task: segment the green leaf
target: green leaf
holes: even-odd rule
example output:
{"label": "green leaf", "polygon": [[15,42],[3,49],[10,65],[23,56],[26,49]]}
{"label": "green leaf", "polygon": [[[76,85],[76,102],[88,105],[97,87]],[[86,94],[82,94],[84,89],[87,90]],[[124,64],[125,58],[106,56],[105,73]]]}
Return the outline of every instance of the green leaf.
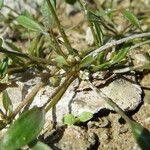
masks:
{"label": "green leaf", "polygon": [[29,18],[25,16],[22,15],[18,16],[16,20],[19,24],[28,29],[31,30],[38,32],[43,32],[42,26],[40,25],[35,21],[30,18]]}
{"label": "green leaf", "polygon": [[76,117],[75,116],[71,114],[67,114],[64,118],[64,123],[68,125],[72,125],[76,123]]}
{"label": "green leaf", "polygon": [[34,141],[36,142],[29,145],[29,146],[31,149],[32,150],[52,150],[49,146],[44,143],[39,141]]}
{"label": "green leaf", "polygon": [[91,119],[92,117],[93,119],[93,114],[90,112],[82,112],[80,116],[78,117],[81,122],[85,122]]}
{"label": "green leaf", "polygon": [[92,67],[91,71],[95,72],[101,70],[108,69],[110,66],[110,62],[105,62],[101,64],[96,66],[92,66]]}
{"label": "green leaf", "polygon": [[[46,0],[44,0],[41,7],[41,10],[44,21],[45,26],[48,28],[50,27],[50,28],[54,26],[55,24],[55,22],[53,18],[50,10]],[[51,0],[51,2],[54,8],[56,7],[56,1],[55,0]]]}
{"label": "green leaf", "polygon": [[65,0],[67,3],[72,5],[78,0]]}
{"label": "green leaf", "polygon": [[149,150],[150,148],[150,131],[142,126],[142,125],[134,121],[131,121],[130,123],[133,135],[138,144],[141,148],[143,150]]}
{"label": "green leaf", "polygon": [[68,65],[67,61],[65,60],[63,56],[59,55],[57,55],[54,60],[54,61],[58,63],[58,65],[63,66],[64,65]]}
{"label": "green leaf", "polygon": [[32,140],[36,138],[42,129],[44,124],[45,118],[45,111],[40,108],[36,107],[35,107],[30,110],[27,111],[20,115],[20,117],[11,125],[6,133],[0,142],[0,150],[16,150],[32,141]]}
{"label": "green leaf", "polygon": [[6,17],[4,16],[5,15],[0,12],[0,22],[1,22],[5,21]]}
{"label": "green leaf", "polygon": [[6,75],[8,67],[8,57],[5,57],[2,61],[2,63],[0,65],[0,75],[2,78]]}
{"label": "green leaf", "polygon": [[89,55],[90,56],[85,56],[81,61],[79,65],[80,68],[86,67],[90,65],[95,59],[93,56]]}
{"label": "green leaf", "polygon": [[103,63],[104,61],[105,54],[103,50],[102,52],[98,53],[97,60],[96,58],[97,65],[99,65]]}
{"label": "green leaf", "polygon": [[6,90],[5,90],[1,93],[3,93],[3,98],[2,99],[4,108],[6,112],[6,115],[9,110],[9,113],[12,113],[13,109],[11,101],[9,96]]}
{"label": "green leaf", "polygon": [[0,47],[1,47],[3,43],[3,39],[1,37],[0,39]]}
{"label": "green leaf", "polygon": [[1,10],[4,4],[4,0],[0,0],[0,8]]}
{"label": "green leaf", "polygon": [[136,27],[140,30],[142,31],[142,27],[141,29],[139,21],[137,18],[134,14],[129,11],[124,11],[123,14],[130,22],[130,23]]}
{"label": "green leaf", "polygon": [[122,48],[110,61],[110,62],[112,65],[120,62],[125,58],[130,49],[130,46],[126,46]]}
{"label": "green leaf", "polygon": [[103,45],[103,32],[99,23],[95,22],[93,23],[95,27],[96,36],[98,40],[98,43],[101,45]]}
{"label": "green leaf", "polygon": [[36,51],[38,46],[38,42],[39,43],[42,36],[42,34],[37,34],[35,38],[34,37],[31,43],[28,51],[29,51],[30,55],[35,56],[36,56]]}

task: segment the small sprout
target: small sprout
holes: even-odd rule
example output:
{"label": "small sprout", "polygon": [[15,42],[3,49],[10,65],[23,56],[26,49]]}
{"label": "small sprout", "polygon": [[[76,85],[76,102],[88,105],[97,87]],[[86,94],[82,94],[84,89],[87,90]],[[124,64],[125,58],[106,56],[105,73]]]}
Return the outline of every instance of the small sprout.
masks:
{"label": "small sprout", "polygon": [[80,116],[78,117],[76,117],[72,114],[67,114],[64,118],[64,123],[68,125],[74,125],[75,123],[82,122],[86,122],[92,118],[93,118],[93,114],[90,112],[82,112]]}
{"label": "small sprout", "polygon": [[81,122],[85,122],[91,119],[92,117],[93,119],[93,114],[90,112],[82,112],[79,117],[78,117]]}
{"label": "small sprout", "polygon": [[64,119],[64,123],[68,125],[72,125],[76,123],[76,117],[75,116],[71,114],[66,114],[68,115],[65,115]]}

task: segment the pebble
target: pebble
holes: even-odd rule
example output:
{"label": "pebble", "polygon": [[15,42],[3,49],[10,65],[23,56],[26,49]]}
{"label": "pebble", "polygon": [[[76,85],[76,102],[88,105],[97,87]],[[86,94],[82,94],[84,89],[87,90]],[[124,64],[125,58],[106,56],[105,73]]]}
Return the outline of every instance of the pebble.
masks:
{"label": "pebble", "polygon": [[88,45],[93,45],[94,44],[94,40],[91,29],[88,27],[87,26],[86,33],[85,40]]}
{"label": "pebble", "polygon": [[68,150],[82,150],[93,149],[91,148],[95,145],[96,141],[96,138],[94,133],[89,133],[84,130],[80,127],[76,126],[68,126],[70,127],[66,128],[63,134],[63,137],[61,139],[56,145],[59,149]]}

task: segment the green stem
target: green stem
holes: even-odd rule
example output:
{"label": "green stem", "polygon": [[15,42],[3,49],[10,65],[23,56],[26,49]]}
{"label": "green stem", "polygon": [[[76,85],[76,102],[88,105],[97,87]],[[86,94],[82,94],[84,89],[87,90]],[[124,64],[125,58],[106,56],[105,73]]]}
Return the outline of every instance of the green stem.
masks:
{"label": "green stem", "polygon": [[[53,47],[56,53],[64,57],[64,59],[67,59],[63,51],[61,50],[61,47],[59,46],[59,44],[55,36],[53,35],[52,31],[50,30],[50,36],[52,36],[50,38],[52,37],[52,39],[50,39],[52,43],[52,45],[55,45]],[[52,40],[53,39],[53,40]]]}
{"label": "green stem", "polygon": [[150,70],[150,64],[146,64],[144,65],[140,65],[128,67],[123,68],[119,69],[113,71],[113,73],[125,73],[131,71],[144,70],[145,69],[146,70]]}
{"label": "green stem", "polygon": [[64,81],[61,86],[59,86],[55,92],[54,92],[49,100],[43,107],[45,107],[48,103],[48,105],[45,109],[46,112],[48,112],[51,108],[55,106],[61,98],[67,89],[70,84],[75,80],[76,76],[68,76]]}
{"label": "green stem", "polygon": [[7,54],[16,55],[16,56],[25,58],[29,59],[34,62],[47,64],[47,61],[44,59],[32,56],[30,56],[30,55],[15,51],[11,51],[7,50],[2,47],[0,47],[0,52],[3,53]]}
{"label": "green stem", "polygon": [[[99,42],[96,35],[93,25],[93,23],[88,19],[87,20],[92,33],[96,46],[99,46]],[[80,4],[81,4],[85,12],[85,14],[87,17],[88,18],[88,10],[86,2],[84,0],[80,0]]]}
{"label": "green stem", "polygon": [[74,54],[75,53],[72,47],[71,46],[71,45],[64,31],[64,30],[61,25],[59,20],[53,7],[50,0],[46,0],[50,10],[52,14],[53,18],[54,19],[57,26],[59,30],[64,41],[64,43],[66,47],[70,54]]}

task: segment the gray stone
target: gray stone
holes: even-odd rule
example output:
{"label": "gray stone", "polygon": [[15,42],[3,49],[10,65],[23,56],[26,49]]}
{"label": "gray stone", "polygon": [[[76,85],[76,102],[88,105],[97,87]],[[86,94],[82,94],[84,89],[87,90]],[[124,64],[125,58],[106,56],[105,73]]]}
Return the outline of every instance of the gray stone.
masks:
{"label": "gray stone", "polygon": [[[78,82],[77,78],[68,88],[67,90],[61,99],[57,104],[52,114],[52,110],[50,110],[47,114],[48,121],[49,120],[51,120],[56,119],[54,120],[61,123],[63,118],[65,114],[71,113],[75,115],[75,116],[79,116],[81,113],[85,111],[92,112],[93,114],[98,112],[103,109],[108,109],[113,110],[105,101],[103,97],[101,97],[91,90],[85,91],[78,91],[80,92],[75,91],[75,87],[77,86]],[[141,95],[142,91],[139,85],[135,84],[132,83],[124,79],[116,79],[113,81],[108,85],[102,88],[101,89],[103,93],[104,93],[116,103],[125,111],[133,110],[137,108],[141,102]],[[14,108],[19,105],[19,104],[32,89],[40,80],[40,78],[38,77],[34,77],[27,80],[19,81],[17,81],[18,87],[11,87],[7,88],[8,93],[12,101]],[[48,86],[43,87],[36,95],[31,105],[31,107],[36,106],[43,106],[43,104],[45,104],[56,88],[50,87],[52,86],[46,85]],[[30,76],[24,73],[25,78],[29,77]]]}

